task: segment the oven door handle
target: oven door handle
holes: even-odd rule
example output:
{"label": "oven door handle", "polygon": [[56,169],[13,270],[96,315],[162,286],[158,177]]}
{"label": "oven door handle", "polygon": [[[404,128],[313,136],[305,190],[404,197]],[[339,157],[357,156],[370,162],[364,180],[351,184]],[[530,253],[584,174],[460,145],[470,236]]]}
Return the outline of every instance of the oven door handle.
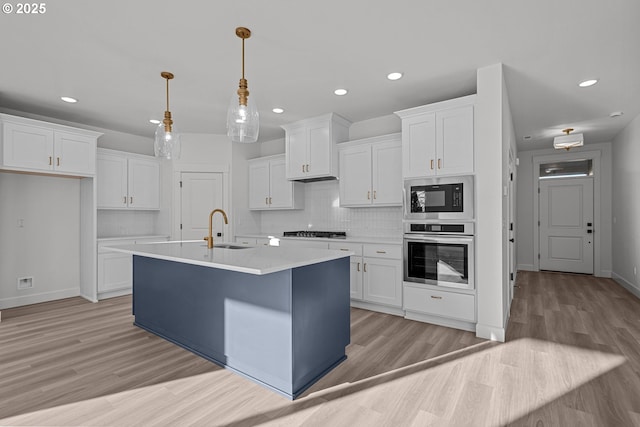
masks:
{"label": "oven door handle", "polygon": [[474,238],[473,236],[451,235],[424,235],[416,234],[406,235],[405,233],[404,240],[409,241],[440,243],[453,243],[468,244],[473,243]]}

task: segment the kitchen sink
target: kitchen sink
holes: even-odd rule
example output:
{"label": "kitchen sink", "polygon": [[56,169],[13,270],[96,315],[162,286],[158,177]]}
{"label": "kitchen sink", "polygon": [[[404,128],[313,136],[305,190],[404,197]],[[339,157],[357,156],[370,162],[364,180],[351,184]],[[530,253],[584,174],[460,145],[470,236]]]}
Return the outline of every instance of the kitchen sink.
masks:
{"label": "kitchen sink", "polygon": [[235,245],[223,243],[224,244],[214,244],[214,250],[215,248],[230,249],[246,249],[251,247],[249,246],[245,246]]}

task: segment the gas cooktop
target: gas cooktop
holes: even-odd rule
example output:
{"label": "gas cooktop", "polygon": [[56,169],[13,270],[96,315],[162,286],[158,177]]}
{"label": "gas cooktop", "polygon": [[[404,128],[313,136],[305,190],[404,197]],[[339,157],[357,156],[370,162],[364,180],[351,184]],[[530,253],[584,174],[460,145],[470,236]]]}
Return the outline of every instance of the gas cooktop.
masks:
{"label": "gas cooktop", "polygon": [[300,237],[323,238],[346,239],[346,232],[322,231],[302,230],[304,231],[286,231],[283,233],[283,237]]}

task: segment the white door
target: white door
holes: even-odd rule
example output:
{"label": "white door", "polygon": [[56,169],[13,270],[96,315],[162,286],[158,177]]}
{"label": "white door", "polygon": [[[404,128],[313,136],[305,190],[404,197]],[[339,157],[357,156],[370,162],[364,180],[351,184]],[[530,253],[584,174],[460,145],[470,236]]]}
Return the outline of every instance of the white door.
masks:
{"label": "white door", "polygon": [[[221,173],[206,173],[184,172],[181,175],[182,188],[181,186],[181,240],[201,240],[208,235],[208,227],[209,215],[212,210],[218,208],[223,208],[223,181]],[[219,238],[216,233],[224,233],[222,215],[216,214],[213,219],[213,233],[214,241],[225,241],[224,235]]]}
{"label": "white door", "polygon": [[583,178],[551,179],[540,181],[539,210],[540,225],[539,232],[540,262],[540,269],[558,271],[593,274],[593,178]]}

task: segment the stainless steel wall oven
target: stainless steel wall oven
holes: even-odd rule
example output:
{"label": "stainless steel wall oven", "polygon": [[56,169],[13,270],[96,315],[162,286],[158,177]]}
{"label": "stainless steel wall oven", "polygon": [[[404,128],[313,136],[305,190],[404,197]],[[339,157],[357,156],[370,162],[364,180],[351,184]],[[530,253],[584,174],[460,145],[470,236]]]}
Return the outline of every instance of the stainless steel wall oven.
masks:
{"label": "stainless steel wall oven", "polygon": [[405,223],[404,246],[404,281],[463,289],[475,289],[474,277],[475,273],[474,264],[474,222],[434,223],[410,221]]}

